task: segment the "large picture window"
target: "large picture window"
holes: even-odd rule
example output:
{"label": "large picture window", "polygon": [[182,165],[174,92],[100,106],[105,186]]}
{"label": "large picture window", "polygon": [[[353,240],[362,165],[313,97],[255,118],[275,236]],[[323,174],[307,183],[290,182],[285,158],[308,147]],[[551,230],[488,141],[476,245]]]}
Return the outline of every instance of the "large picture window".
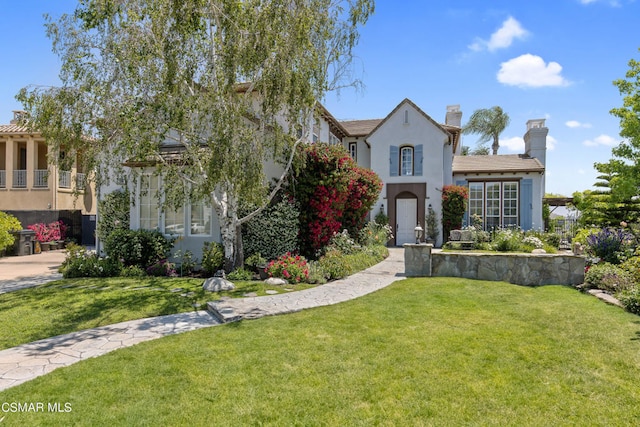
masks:
{"label": "large picture window", "polygon": [[159,178],[155,176],[147,174],[148,175],[142,175],[140,181],[140,194],[139,203],[140,229],[155,230],[159,228],[159,215],[158,192],[158,184]]}
{"label": "large picture window", "polygon": [[471,216],[477,215],[482,218],[483,228],[489,230],[502,227],[519,226],[519,183],[516,181],[493,181],[491,182],[469,182],[469,188],[468,211]]}
{"label": "large picture window", "polygon": [[166,207],[163,212],[160,207],[158,191],[161,187],[161,178],[149,174],[141,176],[139,184],[139,208],[140,229],[159,230],[168,235],[197,235],[204,236],[211,235],[212,206],[208,203],[202,202],[187,205],[189,209],[184,207],[172,208]]}

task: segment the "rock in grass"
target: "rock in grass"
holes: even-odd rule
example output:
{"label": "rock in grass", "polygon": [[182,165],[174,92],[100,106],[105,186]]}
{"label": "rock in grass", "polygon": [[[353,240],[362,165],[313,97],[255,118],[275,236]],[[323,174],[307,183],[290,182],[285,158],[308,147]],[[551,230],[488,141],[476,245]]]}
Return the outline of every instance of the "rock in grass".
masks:
{"label": "rock in grass", "polygon": [[281,278],[278,278],[272,277],[270,278],[265,280],[265,282],[266,284],[274,286],[275,285],[284,285],[288,283],[287,281]]}
{"label": "rock in grass", "polygon": [[207,291],[214,292],[226,291],[230,291],[236,289],[233,283],[223,278],[219,277],[212,277],[207,279],[206,279],[203,285],[203,289]]}

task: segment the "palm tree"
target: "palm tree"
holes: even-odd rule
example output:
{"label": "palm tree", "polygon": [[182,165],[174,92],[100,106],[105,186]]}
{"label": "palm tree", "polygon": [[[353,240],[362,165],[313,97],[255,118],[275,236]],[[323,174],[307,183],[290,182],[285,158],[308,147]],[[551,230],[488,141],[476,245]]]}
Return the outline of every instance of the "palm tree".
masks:
{"label": "palm tree", "polygon": [[487,142],[493,140],[492,149],[494,155],[498,155],[499,143],[499,136],[509,124],[510,120],[509,116],[499,106],[495,106],[489,109],[479,109],[474,112],[467,123],[463,128],[462,132],[465,134],[480,134],[480,138],[479,143]]}

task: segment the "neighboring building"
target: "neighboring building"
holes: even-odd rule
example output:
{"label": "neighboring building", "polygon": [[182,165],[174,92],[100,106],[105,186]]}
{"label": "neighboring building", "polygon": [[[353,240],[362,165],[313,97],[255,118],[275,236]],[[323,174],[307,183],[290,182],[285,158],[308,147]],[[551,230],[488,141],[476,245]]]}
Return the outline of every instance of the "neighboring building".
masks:
{"label": "neighboring building", "polygon": [[[387,214],[394,231],[393,245],[415,241],[414,229],[418,223],[424,228],[426,211],[430,205],[441,219],[442,209],[442,186],[454,184],[468,186],[470,190],[469,210],[465,219],[465,225],[469,220],[469,212],[480,215],[484,220],[485,227],[518,226],[524,229],[542,228],[542,198],[544,194],[544,179],[547,129],[543,120],[529,120],[525,137],[525,153],[518,155],[462,156],[461,131],[462,113],[458,105],[448,106],[444,123],[439,123],[428,115],[409,99],[401,101],[385,118],[366,120],[340,121],[321,105],[318,116],[307,137],[308,143],[323,142],[343,145],[359,165],[371,169],[379,175],[385,185],[371,215],[380,212]],[[217,219],[211,207],[202,203],[190,206],[173,213],[162,213],[153,194],[155,189],[161,188],[161,180],[152,178],[139,180],[136,188],[130,189],[137,201],[131,207],[131,228],[156,228],[167,233],[175,231],[184,238],[179,241],[179,249],[188,249],[199,256],[204,241],[221,240]],[[436,245],[440,246],[445,238],[440,230]],[[275,169],[271,166],[272,176],[277,176]],[[106,189],[100,193],[105,194],[114,189]]]}
{"label": "neighboring building", "polygon": [[14,117],[8,125],[0,125],[0,210],[11,213],[21,221],[23,227],[38,222],[51,222],[61,219],[70,226],[75,238],[86,244],[93,244],[96,212],[96,197],[93,185],[85,185],[85,171],[77,169],[75,161],[70,170],[59,170],[48,162],[49,153],[46,141],[39,133],[30,131],[18,124],[24,112],[14,110]]}

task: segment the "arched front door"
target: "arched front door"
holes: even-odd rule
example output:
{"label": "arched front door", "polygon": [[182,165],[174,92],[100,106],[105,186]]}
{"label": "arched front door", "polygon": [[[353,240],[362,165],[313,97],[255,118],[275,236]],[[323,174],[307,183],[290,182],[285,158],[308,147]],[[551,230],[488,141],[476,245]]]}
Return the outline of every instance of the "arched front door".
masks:
{"label": "arched front door", "polygon": [[415,243],[415,228],[417,223],[418,213],[418,200],[415,198],[396,198],[396,245],[400,246],[406,243]]}

